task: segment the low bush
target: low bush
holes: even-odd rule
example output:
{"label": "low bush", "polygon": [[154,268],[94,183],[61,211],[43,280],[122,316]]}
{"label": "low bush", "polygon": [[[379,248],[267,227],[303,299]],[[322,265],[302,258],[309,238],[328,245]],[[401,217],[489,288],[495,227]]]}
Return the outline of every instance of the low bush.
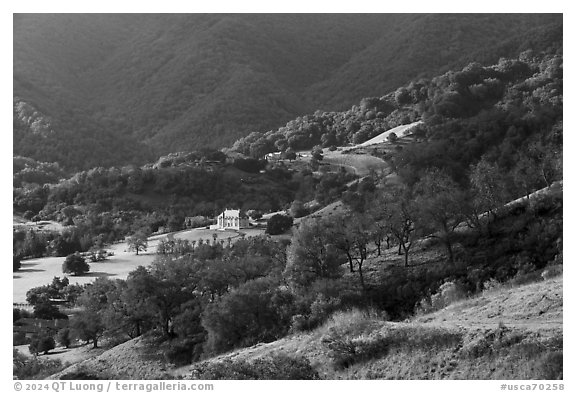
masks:
{"label": "low bush", "polygon": [[409,353],[416,351],[425,351],[429,352],[448,347],[457,347],[462,341],[462,334],[459,332],[436,328],[402,327],[384,331],[374,332],[367,335],[361,335],[356,337],[336,336],[332,332],[322,338],[322,343],[328,347],[330,356],[334,362],[335,367],[339,369],[346,368],[354,364],[383,357],[393,348]]}
{"label": "low bush", "polygon": [[53,337],[47,334],[41,334],[34,337],[30,340],[29,349],[30,353],[37,355],[42,352],[42,353],[47,354],[51,350],[55,348],[55,341]]}
{"label": "low bush", "polygon": [[13,354],[13,375],[15,379],[39,380],[47,377],[65,368],[60,360],[42,359],[35,357],[28,357],[18,351],[19,350],[14,349]]}
{"label": "low bush", "polygon": [[552,265],[546,268],[541,274],[542,279],[547,280],[555,277],[560,276],[563,274],[563,265],[559,264],[561,265]]}
{"label": "low bush", "polygon": [[383,325],[383,322],[388,320],[388,315],[384,312],[371,309],[363,310],[355,308],[347,311],[338,311],[332,314],[325,324],[320,329],[320,331],[336,337],[353,336],[357,336],[373,330]]}
{"label": "low bush", "polygon": [[274,235],[282,234],[292,227],[293,223],[293,218],[289,216],[282,214],[276,214],[271,217],[268,221],[266,232],[267,234]]}
{"label": "low bush", "polygon": [[96,380],[113,379],[108,377],[100,373],[96,374],[87,370],[86,367],[80,366],[75,369],[75,370],[60,376],[60,380]]}
{"label": "low bush", "polygon": [[492,330],[472,336],[467,337],[466,342],[463,346],[461,351],[461,355],[466,358],[479,358],[483,356],[489,356],[503,350],[507,351],[511,349],[516,352],[524,350],[527,345],[532,345],[532,343],[525,343],[526,336],[524,333],[512,330],[507,327],[502,323],[496,329]]}
{"label": "low bush", "polygon": [[553,380],[563,380],[563,351],[553,351],[549,352],[542,357],[537,364],[537,375],[534,376],[538,379]]}
{"label": "low bush", "polygon": [[327,297],[322,294],[319,294],[314,302],[310,306],[310,313],[307,315],[297,314],[292,317],[291,328],[291,332],[307,331],[313,329],[321,324],[335,311],[341,307],[341,299],[337,298]]}
{"label": "low bush", "polygon": [[455,302],[466,298],[466,293],[461,285],[453,281],[448,281],[441,285],[437,292],[429,297],[421,300],[417,307],[417,313],[430,313],[442,309]]}
{"label": "low bush", "polygon": [[164,352],[165,359],[178,367],[190,364],[195,361],[199,360],[200,356],[202,352],[202,341],[191,339],[186,339],[172,344],[169,349]]}
{"label": "low bush", "polygon": [[27,339],[25,333],[23,332],[16,332],[14,333],[13,334],[13,346],[15,346],[29,344],[29,339]]}
{"label": "low bush", "polygon": [[318,374],[307,359],[303,357],[295,357],[289,356],[283,353],[279,353],[271,356],[250,361],[244,360],[225,360],[220,362],[212,363],[207,362],[196,365],[191,372],[192,379],[207,380],[315,380],[320,379]]}
{"label": "low bush", "polygon": [[490,279],[484,282],[483,285],[483,290],[487,292],[496,291],[502,288],[503,285],[499,281],[494,278],[490,278]]}

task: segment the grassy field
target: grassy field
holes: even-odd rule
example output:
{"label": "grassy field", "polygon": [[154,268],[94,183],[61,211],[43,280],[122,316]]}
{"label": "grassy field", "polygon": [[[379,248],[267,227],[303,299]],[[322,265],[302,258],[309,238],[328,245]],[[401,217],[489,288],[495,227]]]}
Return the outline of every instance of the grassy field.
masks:
{"label": "grassy field", "polygon": [[[100,262],[90,263],[90,272],[84,275],[80,276],[67,275],[71,284],[77,283],[81,285],[90,282],[99,277],[104,277],[124,279],[127,277],[129,272],[135,269],[140,265],[145,266],[149,265],[155,258],[155,241],[150,242],[148,251],[136,256],[134,252],[128,252],[126,243],[118,243],[107,248],[115,254],[108,259]],[[31,288],[49,284],[55,276],[60,277],[66,276],[62,273],[62,267],[65,257],[49,257],[35,259],[23,260],[21,268],[19,271],[13,273],[13,303],[22,303],[26,302],[26,292]]]}
{"label": "grassy field", "polygon": [[371,139],[356,146],[359,147],[364,147],[382,143],[388,141],[388,137],[391,133],[395,133],[398,138],[402,138],[411,134],[412,133],[411,129],[415,126],[422,123],[422,121],[418,121],[410,124],[398,126],[391,129],[382,133]]}
{"label": "grassy field", "polygon": [[388,168],[388,164],[381,159],[367,154],[343,154],[339,151],[329,152],[331,151],[325,151],[323,161],[321,162],[337,166],[342,166],[354,169],[355,174],[361,177],[366,176],[373,170],[378,171],[384,170]]}
{"label": "grassy field", "polygon": [[[77,283],[82,285],[90,282],[99,277],[107,277],[113,279],[126,279],[129,273],[139,266],[148,266],[153,262],[156,256],[156,248],[159,241],[167,237],[167,234],[150,237],[148,245],[148,250],[136,256],[134,252],[128,250],[127,244],[123,242],[114,244],[106,249],[115,253],[105,261],[90,263],[90,272],[81,276],[67,275],[71,284]],[[62,265],[65,259],[64,257],[49,257],[23,260],[21,269],[13,274],[13,303],[26,303],[26,292],[31,288],[49,284],[55,276],[60,277],[66,276],[62,273]],[[213,241],[213,234],[217,234],[219,240],[230,237],[236,240],[241,237],[237,232],[202,229],[192,229],[175,233],[174,237],[191,241],[200,239]],[[263,235],[264,229],[248,229],[243,231],[247,237]]]}

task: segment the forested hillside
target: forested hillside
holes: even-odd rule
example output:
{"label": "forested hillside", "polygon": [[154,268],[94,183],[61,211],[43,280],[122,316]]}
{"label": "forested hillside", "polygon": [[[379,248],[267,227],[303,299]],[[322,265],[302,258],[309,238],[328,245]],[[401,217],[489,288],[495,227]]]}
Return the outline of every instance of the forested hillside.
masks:
{"label": "forested hillside", "polygon": [[509,172],[531,156],[540,162],[546,157],[558,163],[562,155],[563,104],[563,62],[561,49],[550,48],[547,52],[539,53],[529,50],[514,59],[500,59],[497,64],[486,66],[473,62],[464,67],[433,78],[413,81],[384,96],[365,98],[346,112],[317,112],[297,118],[276,130],[263,133],[255,132],[235,142],[230,150],[257,157],[275,151],[288,152],[320,145],[325,148],[361,143],[394,127],[423,120],[413,131],[414,138],[411,144],[397,147],[396,153],[382,155],[375,149],[372,154],[383,157],[399,173],[407,184],[415,184],[423,171],[433,168],[444,170],[460,183],[466,183],[469,167],[481,158]]}
{"label": "forested hillside", "polygon": [[[508,199],[521,196],[562,178],[563,102],[563,63],[561,50],[550,49],[549,53],[524,52],[517,59],[501,59],[497,64],[488,66],[472,63],[457,71],[451,71],[431,79],[412,82],[385,96],[362,99],[359,104],[344,112],[319,112],[294,119],[274,132],[254,133],[235,142],[225,153],[209,149],[166,156],[147,166],[101,167],[77,173],[66,181],[57,181],[65,175],[60,165],[18,157],[14,158],[14,210],[29,219],[53,219],[82,227],[82,233],[92,239],[103,236],[108,240],[121,237],[140,226],[153,233],[161,226],[179,230],[186,216],[210,216],[227,206],[270,212],[286,208],[294,201],[326,204],[341,198],[361,209],[364,199],[359,191],[367,186],[347,190],[345,184],[353,178],[347,173],[312,173],[318,169],[318,160],[297,164],[270,164],[260,159],[267,153],[279,150],[285,156],[298,149],[342,146],[360,143],[395,126],[423,120],[414,130],[410,143],[397,144],[388,154],[373,147],[367,152],[385,161],[391,170],[397,173],[405,185],[411,187],[432,170],[440,171],[462,187],[470,188],[476,167],[480,176],[487,176],[506,185]],[[373,186],[381,181],[382,174],[374,172],[366,181]]]}
{"label": "forested hillside", "polygon": [[[318,110],[296,117],[272,131],[252,132],[224,149],[196,149],[167,155],[143,166],[129,165],[85,169],[62,181],[63,167],[51,161],[14,157],[14,211],[34,221],[55,219],[66,227],[59,232],[14,231],[14,271],[20,269],[22,258],[58,255],[81,259],[75,252],[92,250],[92,256],[105,253],[106,243],[128,236],[128,242],[145,241],[150,233],[181,230],[185,215],[205,224],[225,206],[252,210],[256,215],[281,209],[288,209],[286,233],[281,239],[269,236],[239,238],[236,242],[192,241],[168,237],[158,241],[156,261],[131,271],[125,280],[101,277],[81,287],[59,279],[28,291],[27,300],[34,305],[34,316],[47,312],[47,298],[71,302],[79,311],[70,317],[68,335],[98,345],[105,337],[118,341],[144,336],[136,341],[169,367],[184,365],[252,345],[292,337],[312,337],[328,358],[331,371],[352,378],[355,365],[389,359],[396,367],[373,363],[363,377],[406,377],[411,366],[429,378],[495,377],[523,378],[535,370],[534,378],[563,378],[561,327],[549,340],[535,340],[513,324],[470,336],[444,325],[439,331],[433,324],[415,329],[400,322],[417,315],[421,320],[455,302],[500,288],[547,280],[563,272],[563,53],[561,43],[543,29],[551,45],[527,50],[484,64],[474,61],[427,78],[417,78],[375,96],[362,98],[343,112]],[[191,378],[319,378],[318,365],[311,365],[305,352],[292,356],[281,356],[249,363],[195,364]],[[363,174],[323,162],[328,153],[369,158],[383,164]],[[20,118],[40,138],[52,138],[52,120],[21,103]],[[510,365],[523,364],[521,371],[468,373],[461,365],[487,364],[487,359]],[[65,378],[137,377],[137,370],[115,375],[100,366],[72,371]],[[376,145],[356,146],[385,131],[404,124],[416,124],[407,135],[389,135]],[[562,319],[557,279],[552,301],[555,324]],[[398,365],[396,359],[413,359],[412,350],[425,351],[419,359],[420,365]],[[501,313],[483,312],[495,327]],[[385,320],[395,322],[396,330],[381,329]],[[525,314],[536,315],[535,304],[527,304]],[[281,152],[276,159],[261,159],[268,152]],[[15,376],[28,370],[15,362]],[[49,334],[33,338],[37,341],[54,340]],[[546,291],[525,299],[545,299]],[[17,309],[15,321],[24,315]],[[334,317],[349,319],[334,323]]]}
{"label": "forested hillside", "polygon": [[65,169],[83,169],[98,166],[144,163],[168,152],[230,145],[237,139],[254,131],[263,132],[277,128],[289,120],[318,109],[325,111],[341,110],[367,96],[385,94],[416,78],[433,76],[463,66],[473,58],[489,65],[502,56],[514,56],[528,48],[538,51],[552,45],[561,46],[562,18],[558,15],[392,15],[388,14],[240,15],[27,15],[14,16],[14,154],[46,162],[57,162]]}

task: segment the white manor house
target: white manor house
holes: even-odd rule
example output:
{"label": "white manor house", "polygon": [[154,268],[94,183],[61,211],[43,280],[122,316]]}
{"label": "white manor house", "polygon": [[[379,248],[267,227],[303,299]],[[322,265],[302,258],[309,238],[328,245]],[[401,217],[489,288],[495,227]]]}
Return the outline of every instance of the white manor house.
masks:
{"label": "white manor house", "polygon": [[234,230],[238,230],[249,226],[249,222],[248,218],[244,218],[240,216],[240,210],[229,209],[225,209],[217,218],[217,222],[215,225],[211,225],[209,229],[214,229],[227,230],[225,229]]}

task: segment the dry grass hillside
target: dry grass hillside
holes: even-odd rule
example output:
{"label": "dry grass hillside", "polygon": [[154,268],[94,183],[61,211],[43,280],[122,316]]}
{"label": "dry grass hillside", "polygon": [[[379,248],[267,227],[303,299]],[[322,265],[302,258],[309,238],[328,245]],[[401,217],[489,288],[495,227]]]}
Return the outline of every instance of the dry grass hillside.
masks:
{"label": "dry grass hillside", "polygon": [[71,379],[71,375],[80,376],[84,379],[171,379],[171,376],[166,372],[170,365],[166,364],[157,347],[143,337],[139,337],[114,347],[107,351],[99,355],[73,365],[48,378],[51,379]]}
{"label": "dry grass hillside", "polygon": [[434,313],[418,316],[402,322],[390,322],[382,315],[354,310],[335,314],[328,322],[311,332],[294,334],[274,342],[260,344],[221,355],[189,366],[174,368],[158,355],[160,349],[146,338],[139,338],[120,345],[96,357],[74,365],[51,377],[57,379],[73,373],[83,373],[92,377],[117,379],[204,378],[215,375],[233,378],[238,376],[237,370],[246,367],[251,368],[255,361],[260,366],[280,357],[304,361],[320,378],[327,379],[553,379],[562,377],[562,357],[563,345],[562,314],[563,310],[562,291],[563,280],[561,276],[521,286],[505,286],[487,291],[473,298],[455,303]]}
{"label": "dry grass hillside", "polygon": [[365,147],[382,143],[387,142],[389,137],[392,133],[396,134],[398,138],[402,138],[407,136],[412,133],[412,128],[418,125],[423,123],[422,121],[418,121],[409,124],[397,126],[378,135],[373,138],[358,145],[358,147]]}
{"label": "dry grass hillside", "polygon": [[206,364],[188,366],[171,372],[175,376],[189,378],[211,366],[232,367],[235,362],[248,362],[284,353],[289,356],[306,358],[321,378],[332,379],[553,379],[562,377],[562,276],[518,287],[500,288],[452,305],[435,313],[417,317],[403,322],[388,322],[380,316],[356,311],[335,314],[329,322],[310,333],[294,335],[272,343],[258,345],[210,359]]}
{"label": "dry grass hillside", "polygon": [[501,322],[508,327],[553,334],[557,331],[562,331],[563,315],[562,277],[557,277],[528,285],[516,287],[506,286],[486,291],[480,295],[471,299],[453,304],[437,312],[417,317],[413,321],[420,323],[448,325],[470,329],[480,329],[489,328]]}

